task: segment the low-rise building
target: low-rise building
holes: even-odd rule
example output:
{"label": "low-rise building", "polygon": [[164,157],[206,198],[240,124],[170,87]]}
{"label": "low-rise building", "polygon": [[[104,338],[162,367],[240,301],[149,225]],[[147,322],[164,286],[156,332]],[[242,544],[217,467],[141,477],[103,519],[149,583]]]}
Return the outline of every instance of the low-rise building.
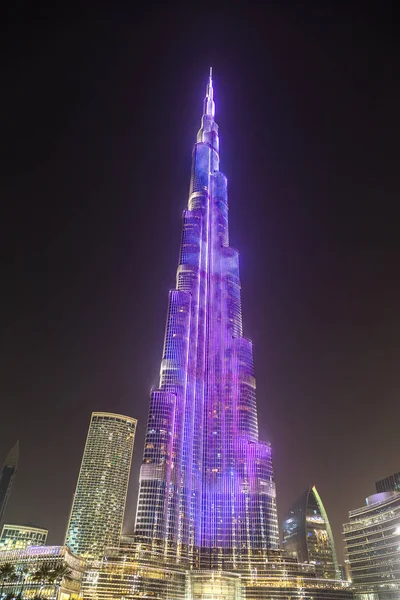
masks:
{"label": "low-rise building", "polygon": [[48,530],[28,525],[20,525],[4,524],[0,538],[0,551],[7,550],[21,550],[26,548],[29,546],[42,546],[46,544]]}
{"label": "low-rise building", "polygon": [[400,596],[400,492],[382,492],[369,497],[366,501],[366,506],[350,511],[348,523],[344,524],[344,539],[350,567],[350,572],[356,600],[399,600]]}
{"label": "low-rise building", "polygon": [[272,550],[260,555],[258,561],[253,557],[253,567],[250,571],[243,565],[235,570],[191,569],[186,564],[179,564],[175,553],[168,557],[167,549],[164,544],[157,548],[157,540],[153,545],[143,543],[123,544],[118,548],[111,548],[107,550],[103,561],[92,562],[85,573],[82,587],[84,600],[137,600],[141,598],[154,598],[166,600],[354,600],[350,583],[336,579],[316,578],[315,565],[301,563],[281,550]]}
{"label": "low-rise building", "polygon": [[[14,573],[9,575],[3,582],[3,594],[19,594],[25,599],[33,599],[36,595],[48,600],[80,600],[81,596],[81,586],[83,574],[85,567],[85,560],[73,554],[67,546],[30,546],[22,550],[5,550],[0,553],[0,567],[5,564],[10,564],[14,569]],[[66,568],[66,573],[61,576],[58,568],[62,566]]]}

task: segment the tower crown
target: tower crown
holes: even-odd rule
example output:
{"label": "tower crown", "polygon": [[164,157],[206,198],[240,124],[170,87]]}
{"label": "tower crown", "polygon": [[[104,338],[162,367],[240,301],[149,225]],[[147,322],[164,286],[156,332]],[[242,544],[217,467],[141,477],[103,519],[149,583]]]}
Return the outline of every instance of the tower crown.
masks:
{"label": "tower crown", "polygon": [[206,96],[204,101],[204,105],[203,114],[208,116],[215,117],[215,104],[213,99],[213,95],[212,72],[212,67],[210,67],[209,77],[208,82],[206,89]]}

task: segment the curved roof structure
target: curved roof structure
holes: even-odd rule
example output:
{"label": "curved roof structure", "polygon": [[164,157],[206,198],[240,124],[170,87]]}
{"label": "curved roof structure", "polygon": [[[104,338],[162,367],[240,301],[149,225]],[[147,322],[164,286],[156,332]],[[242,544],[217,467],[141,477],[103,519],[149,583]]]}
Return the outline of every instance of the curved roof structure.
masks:
{"label": "curved roof structure", "polygon": [[314,563],[317,577],[332,579],[340,579],[340,574],[332,532],[327,514],[319,494],[315,486],[310,486],[300,497],[288,512],[283,524],[284,548],[290,552],[295,552],[300,562]]}

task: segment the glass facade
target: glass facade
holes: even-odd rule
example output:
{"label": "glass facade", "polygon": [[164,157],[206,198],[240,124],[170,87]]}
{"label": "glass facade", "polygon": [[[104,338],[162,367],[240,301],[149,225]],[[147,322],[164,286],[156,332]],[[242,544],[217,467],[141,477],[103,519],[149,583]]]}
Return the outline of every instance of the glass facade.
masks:
{"label": "glass facade", "polygon": [[199,571],[188,571],[186,579],[186,598],[192,600],[211,600],[215,599],[222,600],[243,600],[241,578],[240,574],[216,571],[197,570]]}
{"label": "glass facade", "polygon": [[367,498],[367,506],[349,512],[349,522],[344,525],[344,539],[350,567],[351,576],[357,598],[361,600],[398,600],[400,596],[400,492],[383,492]]}
{"label": "glass facade", "polygon": [[92,415],[83,456],[66,536],[66,544],[77,554],[86,558],[98,559],[102,558],[106,546],[118,544],[122,529],[137,421],[133,418],[111,413],[95,412]]}
{"label": "glass facade", "polygon": [[0,538],[0,551],[5,550],[15,550],[24,549],[29,546],[41,546],[46,544],[48,532],[47,530],[30,526],[4,524]]}
{"label": "glass facade", "polygon": [[19,452],[19,442],[17,442],[7,456],[0,474],[0,522],[3,520],[8,500],[11,492],[18,466]]}
{"label": "glass facade", "polygon": [[396,491],[400,492],[400,471],[383,479],[375,483],[377,493],[389,491]]}
{"label": "glass facade", "polygon": [[176,567],[172,568],[162,552],[155,552],[154,547],[139,543],[140,544],[123,544],[119,547],[106,549],[105,557],[101,565],[93,565],[85,572],[82,588],[84,600],[131,600],[145,598],[158,598],[164,600],[186,600],[185,592],[186,572],[184,568]]}
{"label": "glass facade", "polygon": [[220,565],[222,556],[227,555],[233,564],[251,560],[254,551],[277,548],[279,543],[274,478],[270,444],[259,440],[252,342],[243,336],[238,252],[229,245],[227,179],[219,170],[219,148],[218,127],[214,119],[215,108],[211,75],[205,97],[201,125],[194,148],[188,206],[184,212],[181,245],[175,288],[170,291],[159,387],[151,393],[135,527],[137,537],[144,540],[162,540],[167,553],[174,554],[178,565],[188,558],[190,565],[202,568],[201,559],[206,556],[206,569]]}
{"label": "glass facade", "polygon": [[327,514],[315,486],[307,489],[289,511],[283,523],[283,548],[289,552],[295,553],[299,561],[315,565],[316,577],[331,579],[340,578],[340,571],[337,559],[333,537]]}
{"label": "glass facade", "polygon": [[[27,600],[40,597],[46,600],[81,600],[81,587],[83,574],[85,566],[85,560],[76,556],[65,546],[31,546],[23,550],[7,550],[0,552],[0,567],[5,564],[11,564],[15,570],[16,577],[11,580],[4,582],[3,590],[4,594],[20,595]],[[68,567],[68,576],[52,579],[50,572],[46,578],[38,578],[35,574],[44,567],[54,570],[61,566]]]}
{"label": "glass facade", "polygon": [[159,598],[165,600],[299,600],[353,600],[353,596],[349,583],[336,580],[319,579],[315,577],[315,566],[308,564],[300,564],[293,558],[288,557],[283,550],[269,550],[264,553],[257,553],[254,557],[251,570],[243,568],[232,571],[223,570],[189,569],[175,564],[172,568],[169,555],[165,553],[163,544],[151,544],[131,541],[116,548],[107,549],[103,562],[85,573],[82,589],[84,600],[138,600],[142,598]]}

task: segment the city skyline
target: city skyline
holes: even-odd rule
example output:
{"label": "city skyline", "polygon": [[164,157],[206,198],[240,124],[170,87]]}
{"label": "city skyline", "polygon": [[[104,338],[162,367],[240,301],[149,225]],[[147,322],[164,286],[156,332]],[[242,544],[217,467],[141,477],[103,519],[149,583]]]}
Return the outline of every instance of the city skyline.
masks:
{"label": "city skyline", "polygon": [[[134,534],[120,537],[122,518],[117,536],[103,524],[113,520],[118,482],[104,485],[109,467],[116,471],[124,470],[126,463],[119,454],[121,439],[117,443],[107,423],[90,426],[66,541],[78,554],[90,558],[82,582],[83,598],[98,600],[113,597],[125,600],[151,596],[173,600],[214,598],[258,600],[266,595],[278,599],[354,600],[350,582],[341,579],[328,517],[316,488],[305,501],[307,529],[307,556],[290,555],[280,548],[276,504],[276,494],[270,444],[259,439],[252,341],[243,336],[239,252],[231,246],[229,236],[227,178],[220,170],[219,128],[216,122],[213,79],[210,67],[200,126],[193,149],[188,204],[182,215],[182,233],[175,288],[170,289],[158,388],[151,390]],[[100,531],[100,544],[96,541],[96,552],[90,551]],[[116,501],[125,506],[125,497]]]}
{"label": "city skyline", "polygon": [[[5,320],[1,384],[7,430],[0,441],[3,457],[17,438],[21,440],[20,469],[5,522],[31,521],[49,529],[50,542],[62,541],[90,412],[99,409],[138,417],[139,425],[126,530],[133,529],[135,488],[147,414],[147,395],[156,382],[167,294],[178,255],[179,216],[185,205],[193,128],[197,126],[199,97],[206,68],[212,63],[219,80],[224,161],[232,195],[231,232],[242,258],[243,305],[246,317],[246,335],[253,339],[258,382],[260,437],[273,443],[280,516],[307,485],[316,485],[324,500],[338,546],[348,510],[361,505],[375,482],[399,470],[398,457],[391,449],[398,412],[398,285],[395,274],[398,265],[396,146],[398,86],[393,80],[397,44],[379,20],[325,12],[303,16],[265,9],[249,16],[248,31],[237,13],[217,13],[206,33],[205,49],[192,48],[193,18],[183,11],[184,27],[162,12],[169,28],[144,15],[149,42],[133,18],[109,20],[93,15],[87,41],[78,24],[44,26],[49,36],[33,33],[32,52],[24,29],[16,26],[6,83],[7,123],[5,134],[11,166],[3,183],[8,212],[5,245],[7,291],[3,299]],[[165,48],[158,62],[154,59],[157,43]],[[232,41],[241,38],[238,50]]]}

